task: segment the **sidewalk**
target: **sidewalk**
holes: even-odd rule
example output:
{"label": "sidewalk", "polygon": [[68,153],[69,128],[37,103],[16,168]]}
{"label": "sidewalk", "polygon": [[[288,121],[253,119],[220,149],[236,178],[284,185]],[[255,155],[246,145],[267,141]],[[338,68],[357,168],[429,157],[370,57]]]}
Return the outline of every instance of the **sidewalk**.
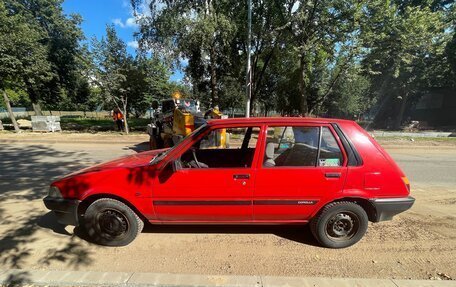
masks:
{"label": "sidewalk", "polygon": [[375,130],[373,131],[369,131],[370,134],[375,136],[376,137],[405,137],[426,138],[436,138],[443,137],[441,138],[456,136],[454,132],[447,132],[425,131],[412,132],[400,131],[385,131]]}
{"label": "sidewalk", "polygon": [[72,271],[61,271],[27,270],[14,269],[0,271],[0,285],[5,286],[11,285],[18,286],[127,286],[150,286],[183,287],[213,287],[217,286],[232,287],[309,287],[346,287],[350,286],[363,287],[444,287],[456,286],[456,281],[409,280],[385,279],[365,279],[343,278],[310,278],[288,277],[252,276],[197,275],[169,274],[143,273],[112,272]]}

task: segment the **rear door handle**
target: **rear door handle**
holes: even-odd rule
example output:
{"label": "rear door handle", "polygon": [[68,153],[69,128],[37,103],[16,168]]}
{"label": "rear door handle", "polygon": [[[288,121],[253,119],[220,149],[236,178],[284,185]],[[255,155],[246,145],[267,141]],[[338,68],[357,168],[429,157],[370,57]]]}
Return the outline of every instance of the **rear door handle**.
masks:
{"label": "rear door handle", "polygon": [[242,179],[249,179],[250,177],[250,175],[248,174],[236,174],[232,176],[234,177],[233,178],[237,180]]}
{"label": "rear door handle", "polygon": [[328,178],[339,178],[341,177],[341,173],[337,172],[327,172],[329,173],[325,173],[325,177]]}

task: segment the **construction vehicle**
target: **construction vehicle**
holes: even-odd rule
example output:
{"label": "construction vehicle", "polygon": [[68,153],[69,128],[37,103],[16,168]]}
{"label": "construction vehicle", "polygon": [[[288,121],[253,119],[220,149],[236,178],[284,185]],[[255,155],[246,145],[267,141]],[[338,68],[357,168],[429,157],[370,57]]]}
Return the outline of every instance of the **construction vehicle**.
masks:
{"label": "construction vehicle", "polygon": [[[151,122],[146,129],[150,137],[149,143],[150,149],[157,149],[171,147],[179,142],[197,128],[206,123],[207,119],[225,118],[217,108],[212,108],[203,114],[200,110],[200,106],[199,101],[192,99],[183,99],[181,92],[175,91],[170,99],[161,100],[161,106],[158,101],[152,101],[152,107],[155,111]],[[221,134],[217,142],[218,146],[225,145],[226,136]]]}

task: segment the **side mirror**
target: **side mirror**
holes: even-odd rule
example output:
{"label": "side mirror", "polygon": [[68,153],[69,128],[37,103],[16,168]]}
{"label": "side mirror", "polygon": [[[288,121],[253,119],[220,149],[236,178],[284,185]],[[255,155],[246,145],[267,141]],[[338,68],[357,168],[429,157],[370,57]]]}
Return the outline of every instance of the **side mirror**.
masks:
{"label": "side mirror", "polygon": [[158,109],[159,105],[159,102],[157,100],[153,100],[152,103],[152,107],[154,110]]}

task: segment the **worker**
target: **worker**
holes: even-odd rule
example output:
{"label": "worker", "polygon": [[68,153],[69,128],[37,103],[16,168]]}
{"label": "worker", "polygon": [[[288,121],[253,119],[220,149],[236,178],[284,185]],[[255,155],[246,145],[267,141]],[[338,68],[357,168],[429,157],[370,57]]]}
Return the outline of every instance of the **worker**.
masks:
{"label": "worker", "polygon": [[113,111],[113,119],[114,121],[117,125],[119,131],[122,131],[123,129],[123,124],[124,118],[123,120],[123,115],[119,108],[115,108]]}
{"label": "worker", "polygon": [[214,112],[217,113],[219,112],[219,109],[218,105],[215,106],[207,110],[204,114],[204,118],[206,119],[210,119],[214,118]]}

